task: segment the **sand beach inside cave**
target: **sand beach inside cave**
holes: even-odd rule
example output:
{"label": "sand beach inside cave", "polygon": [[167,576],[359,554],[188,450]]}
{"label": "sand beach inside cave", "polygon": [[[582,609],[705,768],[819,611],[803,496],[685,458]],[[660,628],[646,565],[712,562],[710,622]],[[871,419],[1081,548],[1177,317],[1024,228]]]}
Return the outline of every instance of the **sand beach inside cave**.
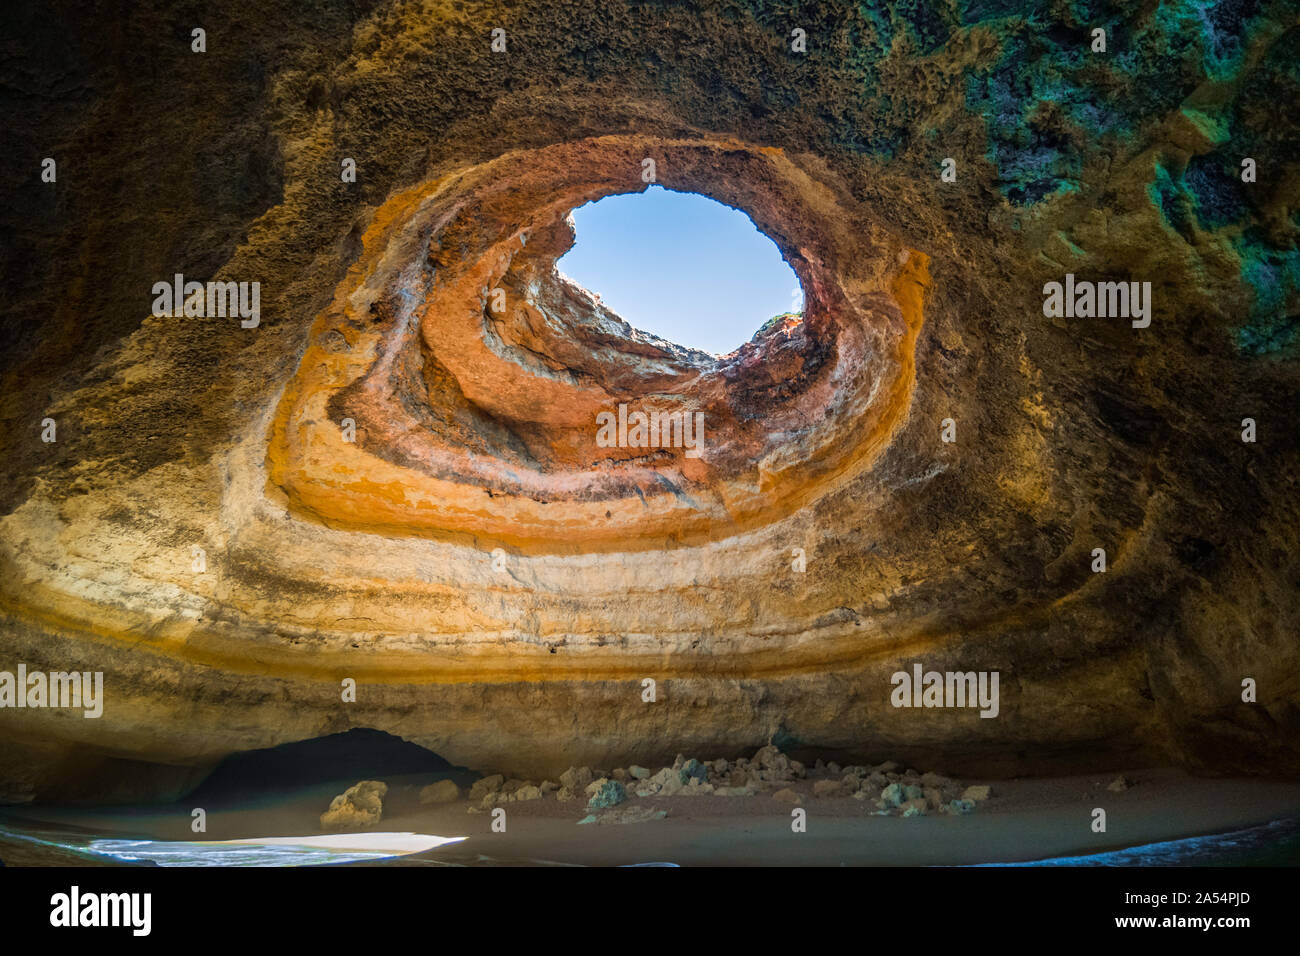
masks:
{"label": "sand beach inside cave", "polygon": [[[536,864],[613,866],[654,863],[689,865],[961,865],[1021,862],[1097,853],[1177,839],[1236,830],[1300,815],[1300,782],[1195,778],[1177,770],[1140,770],[1124,774],[1132,786],[1120,793],[1106,789],[1116,774],[992,781],[993,796],[972,814],[906,818],[873,816],[870,806],[850,798],[814,798],[806,786],[807,832],[792,832],[792,807],[763,794],[750,797],[634,797],[617,808],[667,812],[636,823],[612,823],[598,812],[596,824],[578,824],[589,812],[584,802],[559,802],[553,797],[506,805],[506,832],[493,832],[490,812],[469,813],[467,800],[432,807],[419,804],[419,789],[444,775],[389,776],[384,818],[371,831],[323,840],[318,817],[333,795],[349,784],[324,784],[229,807],[207,807],[208,832],[197,838],[190,828],[191,806],[101,809],[8,808],[0,817],[0,856],[10,865],[125,862],[107,856],[87,857],[48,844],[86,845],[87,840],[264,841],[297,837],[337,849],[370,849],[385,855],[353,865],[493,865]],[[1107,811],[1106,833],[1092,832],[1092,813],[1099,806]],[[465,839],[422,849],[433,837]],[[40,832],[46,845],[13,836]]]}

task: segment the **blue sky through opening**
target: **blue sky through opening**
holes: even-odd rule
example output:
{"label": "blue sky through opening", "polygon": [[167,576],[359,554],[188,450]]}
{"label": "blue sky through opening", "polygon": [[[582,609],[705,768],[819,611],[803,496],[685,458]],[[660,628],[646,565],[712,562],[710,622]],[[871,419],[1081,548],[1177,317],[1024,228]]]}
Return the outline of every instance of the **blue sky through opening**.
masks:
{"label": "blue sky through opening", "polygon": [[685,345],[721,356],[744,344],[772,316],[802,309],[802,293],[797,279],[772,240],[758,230],[746,214],[702,196],[651,186],[646,192],[605,197],[573,211],[577,237],[573,248],[556,262],[563,274],[601,297],[601,302],[635,327]]}

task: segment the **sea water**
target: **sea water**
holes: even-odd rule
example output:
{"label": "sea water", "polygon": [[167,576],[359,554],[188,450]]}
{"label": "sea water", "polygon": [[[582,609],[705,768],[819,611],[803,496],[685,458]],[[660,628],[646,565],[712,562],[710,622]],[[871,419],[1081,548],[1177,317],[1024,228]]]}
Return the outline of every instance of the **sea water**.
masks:
{"label": "sea water", "polygon": [[1219,834],[1200,836],[1160,842],[1094,854],[1057,857],[1027,862],[978,864],[982,866],[1226,866],[1300,866],[1300,818],[1285,818],[1260,825]]}

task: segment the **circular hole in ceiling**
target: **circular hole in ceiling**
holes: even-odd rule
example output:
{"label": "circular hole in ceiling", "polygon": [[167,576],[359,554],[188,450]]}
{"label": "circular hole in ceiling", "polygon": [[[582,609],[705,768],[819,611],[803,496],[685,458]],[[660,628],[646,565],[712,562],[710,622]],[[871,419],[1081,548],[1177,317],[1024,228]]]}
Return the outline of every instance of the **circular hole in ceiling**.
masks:
{"label": "circular hole in ceiling", "polygon": [[683,346],[721,357],[736,350],[772,319],[803,311],[803,292],[799,281],[773,240],[759,230],[744,212],[698,194],[652,186],[644,192],[610,195],[572,210],[576,238],[573,247],[555,263],[565,277],[599,296],[600,303],[636,328]]}

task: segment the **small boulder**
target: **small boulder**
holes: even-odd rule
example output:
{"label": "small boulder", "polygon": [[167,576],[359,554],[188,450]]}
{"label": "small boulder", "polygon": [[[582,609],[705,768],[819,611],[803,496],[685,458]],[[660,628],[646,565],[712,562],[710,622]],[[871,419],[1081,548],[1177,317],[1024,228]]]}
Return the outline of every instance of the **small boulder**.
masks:
{"label": "small boulder", "polygon": [[907,817],[911,817],[927,815],[927,807],[925,799],[915,799],[907,801],[901,805],[902,816]]}
{"label": "small boulder", "polygon": [[633,779],[640,780],[647,780],[650,776],[650,771],[646,768],[637,765],[633,765],[628,768],[628,772]]}
{"label": "small boulder", "polygon": [[789,760],[773,745],[768,745],[758,751],[753,759],[760,769],[768,770],[777,769],[786,770],[789,766]]}
{"label": "small boulder", "polygon": [[571,767],[560,776],[560,786],[576,792],[582,792],[594,778],[591,769],[587,767]]}
{"label": "small boulder", "polygon": [[948,803],[948,811],[953,814],[962,815],[970,813],[974,811],[976,806],[973,801],[965,799],[954,799]]}
{"label": "small boulder", "polygon": [[708,767],[696,759],[692,758],[684,762],[680,768],[681,780],[682,784],[687,784],[693,779],[703,781],[707,779],[708,771]]}
{"label": "small boulder", "polygon": [[979,802],[989,799],[991,795],[991,787],[988,785],[973,785],[966,788],[963,792],[960,799],[973,802]]}
{"label": "small boulder", "polygon": [[541,799],[543,795],[542,791],[539,787],[532,785],[525,785],[513,793],[512,798],[516,801],[527,801]]}
{"label": "small boulder", "polygon": [[328,810],[320,816],[321,829],[358,829],[377,824],[382,819],[382,801],[388,790],[387,784],[376,781],[362,781],[333,798]]}
{"label": "small boulder", "polygon": [[625,788],[622,783],[612,780],[604,780],[600,789],[593,794],[588,802],[588,808],[593,810],[609,808],[625,801],[627,797]]}
{"label": "small boulder", "polygon": [[419,801],[422,805],[451,803],[457,801],[460,796],[460,789],[454,781],[445,779],[431,784],[421,789],[419,796]]}
{"label": "small boulder", "polygon": [[813,788],[814,796],[821,798],[832,798],[842,796],[844,792],[843,784],[839,781],[833,780],[819,780],[814,783]]}
{"label": "small boulder", "polygon": [[1106,789],[1112,792],[1123,792],[1130,788],[1130,782],[1123,776],[1119,776],[1108,785]]}
{"label": "small boulder", "polygon": [[469,797],[471,801],[479,801],[487,794],[499,790],[503,784],[505,779],[500,773],[478,779],[471,787]]}
{"label": "small boulder", "polygon": [[804,799],[802,795],[789,788],[783,788],[773,793],[773,798],[779,802],[795,805],[803,803]]}
{"label": "small boulder", "polygon": [[683,785],[680,770],[669,767],[665,767],[646,782],[658,788],[658,792],[666,796],[671,796],[680,791]]}

